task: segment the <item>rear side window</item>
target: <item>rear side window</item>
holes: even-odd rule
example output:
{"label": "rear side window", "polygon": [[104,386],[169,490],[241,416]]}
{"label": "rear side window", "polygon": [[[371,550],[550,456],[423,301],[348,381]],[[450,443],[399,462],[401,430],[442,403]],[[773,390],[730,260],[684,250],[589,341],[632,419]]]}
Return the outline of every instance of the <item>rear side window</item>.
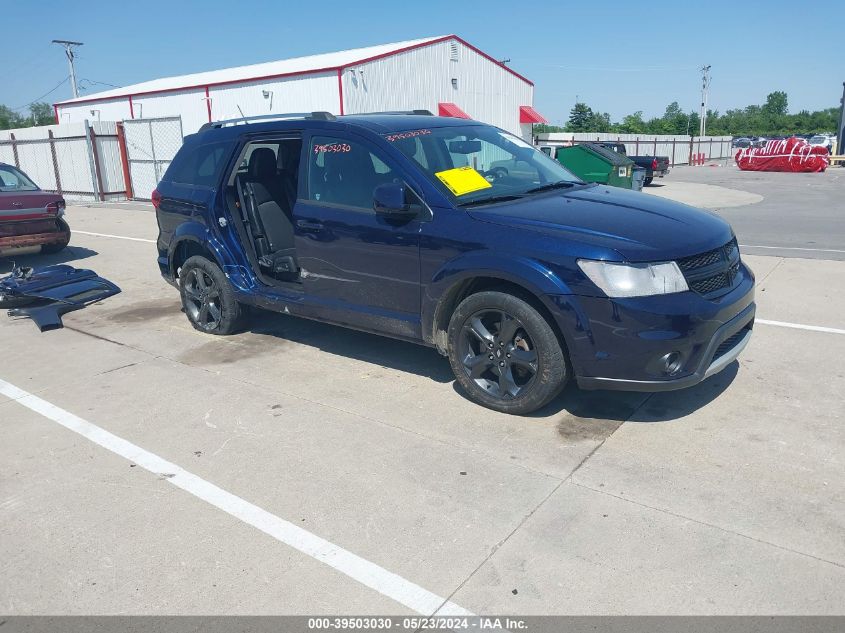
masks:
{"label": "rear side window", "polygon": [[227,161],[231,145],[227,142],[220,142],[191,146],[184,146],[179,152],[168,170],[167,178],[173,182],[208,187],[214,187],[218,184],[221,173]]}
{"label": "rear side window", "polygon": [[6,192],[25,191],[35,191],[39,189],[24,173],[9,165],[0,165],[0,191]]}

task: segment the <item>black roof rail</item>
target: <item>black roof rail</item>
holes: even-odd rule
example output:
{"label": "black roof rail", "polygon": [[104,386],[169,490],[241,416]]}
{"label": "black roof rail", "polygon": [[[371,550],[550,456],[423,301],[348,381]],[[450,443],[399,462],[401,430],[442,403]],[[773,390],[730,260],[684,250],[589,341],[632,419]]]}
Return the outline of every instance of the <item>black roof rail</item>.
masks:
{"label": "black roof rail", "polygon": [[199,131],[215,128],[221,128],[230,125],[247,124],[255,122],[261,122],[304,119],[331,121],[337,120],[334,114],[326,111],[315,111],[306,113],[286,113],[263,115],[259,115],[216,121],[207,123],[202,126]]}
{"label": "black roof rail", "polygon": [[430,116],[434,116],[431,111],[424,109],[413,109],[415,110],[403,111],[380,111],[359,113],[355,113],[349,116],[384,115],[411,115]]}

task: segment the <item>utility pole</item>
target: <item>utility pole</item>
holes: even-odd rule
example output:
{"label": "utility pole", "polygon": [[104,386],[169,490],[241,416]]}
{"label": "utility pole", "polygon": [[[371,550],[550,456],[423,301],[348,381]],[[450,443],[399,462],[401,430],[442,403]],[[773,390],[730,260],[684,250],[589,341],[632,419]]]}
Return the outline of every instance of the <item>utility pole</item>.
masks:
{"label": "utility pole", "polygon": [[710,82],[710,65],[706,65],[701,68],[702,76],[702,93],[701,100],[700,123],[700,136],[704,136],[706,131],[706,119],[708,94]]}
{"label": "utility pole", "polygon": [[52,42],[63,46],[69,63],[70,78],[73,96],[76,99],[79,95],[75,72],[74,61],[75,56],[73,48],[84,44],[80,42],[53,39]]}
{"label": "utility pole", "polygon": [[843,96],[841,102],[841,108],[837,133],[837,148],[834,148],[837,155],[845,154],[845,82],[843,82]]}

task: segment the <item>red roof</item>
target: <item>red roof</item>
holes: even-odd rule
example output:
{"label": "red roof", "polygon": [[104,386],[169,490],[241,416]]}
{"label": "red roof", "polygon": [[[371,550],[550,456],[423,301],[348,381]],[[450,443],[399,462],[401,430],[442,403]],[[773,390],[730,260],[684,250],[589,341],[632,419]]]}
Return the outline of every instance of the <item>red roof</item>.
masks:
{"label": "red roof", "polygon": [[548,120],[546,119],[531,106],[519,106],[520,116],[519,123],[548,123]]}
{"label": "red roof", "polygon": [[438,116],[458,118],[471,119],[470,116],[453,103],[445,102],[440,102],[438,105]]}

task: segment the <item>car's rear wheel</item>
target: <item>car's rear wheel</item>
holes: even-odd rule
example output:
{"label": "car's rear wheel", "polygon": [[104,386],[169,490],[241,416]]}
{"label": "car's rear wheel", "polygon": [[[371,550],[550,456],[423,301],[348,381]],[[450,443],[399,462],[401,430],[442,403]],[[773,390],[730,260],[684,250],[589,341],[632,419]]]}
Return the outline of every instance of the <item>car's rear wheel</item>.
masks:
{"label": "car's rear wheel", "polygon": [[59,219],[58,222],[60,230],[64,233],[65,237],[61,242],[43,245],[42,244],[41,251],[42,254],[52,254],[57,253],[65,249],[69,243],[70,239],[70,227],[63,219]]}
{"label": "car's rear wheel", "polygon": [[243,308],[235,298],[231,286],[220,268],[217,264],[202,256],[192,256],[185,261],[180,270],[180,292],[184,311],[194,328],[205,333],[223,335],[234,333],[240,327],[243,317]]}
{"label": "car's rear wheel", "polygon": [[562,346],[551,326],[539,311],[528,302],[514,295],[496,291],[484,291],[470,296],[463,300],[452,315],[448,331],[449,359],[458,383],[472,400],[494,410],[514,414],[526,414],[544,406],[560,392],[568,378],[567,364]]}

